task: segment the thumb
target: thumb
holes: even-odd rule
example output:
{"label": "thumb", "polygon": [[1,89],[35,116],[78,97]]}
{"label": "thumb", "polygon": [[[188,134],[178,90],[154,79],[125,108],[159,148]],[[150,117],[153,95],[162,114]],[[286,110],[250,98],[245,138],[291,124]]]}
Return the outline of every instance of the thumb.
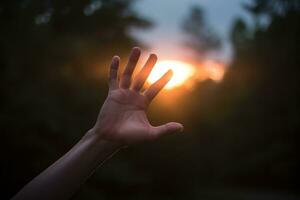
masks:
{"label": "thumb", "polygon": [[155,139],[157,137],[159,137],[163,135],[172,133],[177,132],[182,132],[184,128],[182,124],[175,122],[168,122],[170,123],[166,123],[166,124],[155,127],[153,127],[153,131]]}

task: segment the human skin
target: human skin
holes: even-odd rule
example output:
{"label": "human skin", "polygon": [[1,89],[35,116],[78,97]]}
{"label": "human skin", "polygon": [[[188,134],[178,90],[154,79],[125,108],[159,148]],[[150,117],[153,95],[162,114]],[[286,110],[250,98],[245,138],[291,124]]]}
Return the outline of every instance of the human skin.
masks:
{"label": "human skin", "polygon": [[148,120],[146,113],[149,105],[154,98],[168,82],[172,76],[172,71],[169,71],[165,74],[156,82],[143,92],[141,90],[146,80],[157,60],[156,54],[151,54],[143,67],[133,79],[132,75],[141,53],[139,47],[133,48],[127,64],[122,74],[118,77],[118,71],[120,60],[119,56],[114,56],[110,65],[109,78],[109,91],[106,99],[100,111],[94,127],[89,130],[74,147],[58,160],[30,182],[11,199],[15,200],[40,199],[46,200],[51,199],[62,200],[69,199],[97,168],[106,160],[123,147],[142,142],[155,140],[164,135],[183,131],[183,125],[176,122],[170,122],[156,127],[151,125]]}

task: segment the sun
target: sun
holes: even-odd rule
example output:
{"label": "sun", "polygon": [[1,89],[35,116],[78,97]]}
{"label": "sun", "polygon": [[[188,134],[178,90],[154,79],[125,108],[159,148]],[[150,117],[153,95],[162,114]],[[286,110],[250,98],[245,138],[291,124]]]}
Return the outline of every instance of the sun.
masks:
{"label": "sun", "polygon": [[151,84],[158,80],[161,77],[170,69],[173,71],[173,76],[166,86],[165,85],[165,89],[170,89],[184,85],[185,82],[191,77],[192,77],[195,72],[195,68],[191,65],[190,64],[179,61],[173,60],[163,60],[165,61],[160,61],[156,64],[148,78],[148,82]]}

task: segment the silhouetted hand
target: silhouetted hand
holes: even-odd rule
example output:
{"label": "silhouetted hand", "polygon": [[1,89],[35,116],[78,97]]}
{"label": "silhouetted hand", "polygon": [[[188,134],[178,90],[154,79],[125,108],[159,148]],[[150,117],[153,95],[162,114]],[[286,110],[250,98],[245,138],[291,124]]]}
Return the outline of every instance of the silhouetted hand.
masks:
{"label": "silhouetted hand", "polygon": [[141,52],[139,48],[134,48],[132,52],[127,65],[118,82],[119,57],[115,56],[112,61],[110,69],[109,82],[109,94],[100,112],[95,126],[86,134],[81,139],[76,145],[71,148],[68,152],[26,185],[12,198],[15,200],[34,199],[53,200],[51,199],[62,200],[69,199],[95,170],[98,166],[110,157],[124,145],[155,139],[164,134],[182,130],[183,126],[179,123],[171,122],[154,128],[149,122],[146,115],[146,111],[151,101],[166,84],[170,79],[173,73],[169,71],[143,93],[140,92],[157,59],[156,55],[152,54],[142,69],[132,82],[131,77]]}
{"label": "silhouetted hand", "polygon": [[132,75],[141,53],[139,48],[135,47],[132,51],[128,62],[123,73],[121,75],[119,81],[118,76],[119,60],[121,59],[117,56],[114,56],[110,67],[109,78],[109,92],[100,112],[96,123],[93,129],[91,130],[93,134],[99,135],[102,139],[119,142],[125,145],[145,141],[153,140],[162,135],[174,132],[178,132],[183,130],[183,125],[175,122],[171,122],[157,127],[152,126],[147,119],[146,112],[151,101],[168,82],[172,76],[172,71],[170,70],[161,77],[161,78],[142,93],[140,91],[157,60],[157,56],[155,54],[151,54],[141,71],[132,80]]}

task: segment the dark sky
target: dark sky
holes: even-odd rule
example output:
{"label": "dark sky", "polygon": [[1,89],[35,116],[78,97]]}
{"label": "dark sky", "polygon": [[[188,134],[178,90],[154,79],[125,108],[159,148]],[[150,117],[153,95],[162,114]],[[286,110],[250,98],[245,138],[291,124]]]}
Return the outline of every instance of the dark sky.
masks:
{"label": "dark sky", "polygon": [[221,36],[225,43],[224,47],[220,54],[212,56],[214,58],[229,61],[231,52],[228,40],[228,33],[231,27],[232,22],[236,17],[241,16],[246,18],[249,18],[241,6],[242,3],[249,2],[249,0],[136,0],[136,10],[142,15],[153,21],[155,26],[152,29],[135,33],[139,38],[151,47],[151,51],[157,52],[162,58],[169,59],[182,59],[190,53],[183,48],[182,45],[184,39],[182,31],[180,27],[183,20],[187,15],[190,7],[194,5],[198,5],[205,9],[207,21],[216,32]]}

